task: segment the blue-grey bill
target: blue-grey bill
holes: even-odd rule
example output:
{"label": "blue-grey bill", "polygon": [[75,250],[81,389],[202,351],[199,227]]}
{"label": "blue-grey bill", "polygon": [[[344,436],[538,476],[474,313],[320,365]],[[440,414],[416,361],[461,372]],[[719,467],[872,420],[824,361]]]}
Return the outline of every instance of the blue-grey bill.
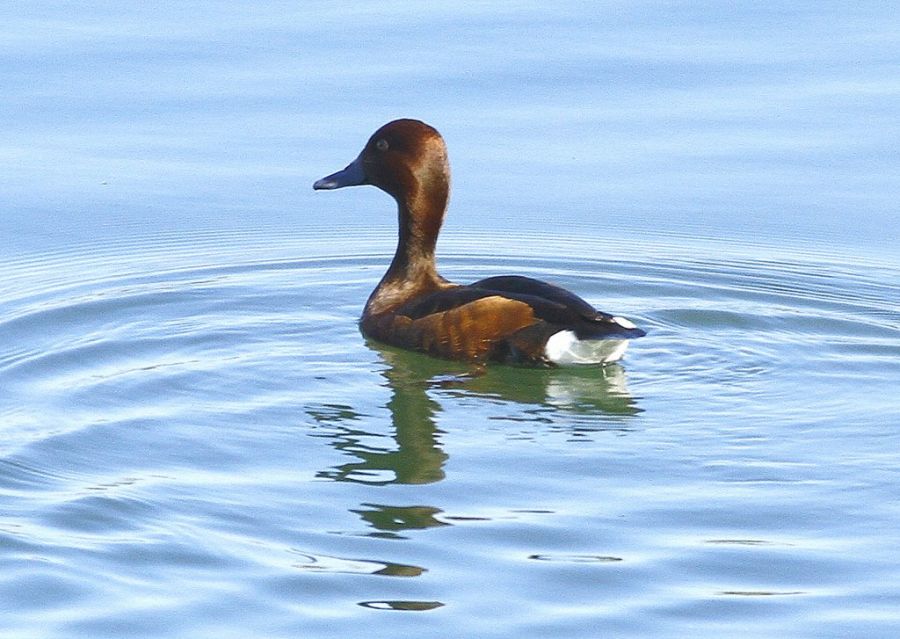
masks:
{"label": "blue-grey bill", "polygon": [[316,181],[313,185],[314,190],[330,190],[350,186],[365,184],[367,181],[360,156],[344,169]]}

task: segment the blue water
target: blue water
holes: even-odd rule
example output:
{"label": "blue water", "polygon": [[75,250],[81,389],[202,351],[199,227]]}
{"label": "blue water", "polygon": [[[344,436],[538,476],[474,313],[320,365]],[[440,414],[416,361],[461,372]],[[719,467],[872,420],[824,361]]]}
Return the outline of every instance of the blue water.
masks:
{"label": "blue water", "polygon": [[[883,3],[441,3],[203,3],[150,4],[29,2],[0,7],[0,116],[5,124],[0,150],[0,631],[4,637],[658,637],[895,637],[900,635],[900,211],[900,36],[893,8]],[[445,134],[454,174],[452,204],[438,249],[441,273],[459,282],[513,272],[554,281],[648,329],[620,365],[572,371],[494,367],[477,377],[467,367],[367,343],[355,327],[362,305],[389,262],[395,236],[393,202],[371,187],[314,194],[310,183],[350,162],[375,127],[398,116],[423,118]]]}

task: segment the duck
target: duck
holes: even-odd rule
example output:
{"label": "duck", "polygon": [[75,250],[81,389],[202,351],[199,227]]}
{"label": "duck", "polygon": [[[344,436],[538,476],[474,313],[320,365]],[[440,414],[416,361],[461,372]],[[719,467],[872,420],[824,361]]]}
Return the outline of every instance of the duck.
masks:
{"label": "duck", "polygon": [[450,194],[450,169],[445,141],[435,128],[417,119],[397,119],[378,128],[355,159],[343,169],[313,182],[314,190],[331,190],[360,185],[373,185],[391,196],[397,203],[399,232],[397,247],[389,267],[366,302],[359,324],[362,334],[378,342],[443,358],[481,365],[491,362],[546,367],[603,364],[620,360],[630,341],[647,333],[626,318],[597,310],[578,295],[554,284],[518,275],[493,276],[466,285],[450,282],[436,271],[435,248],[446,213]]}

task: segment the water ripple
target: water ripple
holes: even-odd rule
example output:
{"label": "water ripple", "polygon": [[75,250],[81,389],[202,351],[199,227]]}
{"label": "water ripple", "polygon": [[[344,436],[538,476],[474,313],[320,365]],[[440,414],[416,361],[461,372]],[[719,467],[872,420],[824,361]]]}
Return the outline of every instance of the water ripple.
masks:
{"label": "water ripple", "polygon": [[[500,248],[477,232],[453,232],[441,241],[440,268],[451,279],[467,282],[490,274],[519,273],[555,281],[649,329],[622,365],[571,371],[494,367],[485,372],[365,342],[355,326],[361,307],[390,259],[393,235],[313,230],[288,238],[250,233],[134,237],[13,260],[0,267],[0,505],[0,547],[7,556],[0,594],[25,615],[41,609],[77,611],[88,620],[104,601],[123,614],[142,598],[158,598],[164,615],[228,603],[221,591],[245,583],[259,615],[318,606],[391,611],[466,610],[483,613],[484,603],[467,594],[473,579],[503,589],[501,575],[512,575],[523,589],[503,595],[541,615],[574,614],[572,622],[598,614],[596,600],[573,606],[546,587],[551,572],[573,592],[595,592],[598,578],[622,606],[650,614],[762,599],[809,601],[823,572],[827,586],[850,567],[846,551],[813,541],[822,524],[843,535],[851,494],[892,485],[896,436],[890,430],[841,432],[858,422],[859,409],[843,395],[865,388],[867,418],[896,414],[890,387],[900,374],[900,319],[895,270],[887,264],[854,263],[826,252],[787,254],[766,246],[727,247],[710,239],[683,247],[676,236],[621,241],[513,232]],[[160,582],[211,598],[185,602],[166,599]],[[884,553],[873,552],[871,574],[883,580],[894,566]],[[663,604],[645,596],[651,583],[670,589]],[[878,525],[890,530],[891,516],[873,506]],[[806,441],[824,442],[809,456]],[[461,550],[477,570],[457,561]],[[417,577],[383,581],[369,576]]]}

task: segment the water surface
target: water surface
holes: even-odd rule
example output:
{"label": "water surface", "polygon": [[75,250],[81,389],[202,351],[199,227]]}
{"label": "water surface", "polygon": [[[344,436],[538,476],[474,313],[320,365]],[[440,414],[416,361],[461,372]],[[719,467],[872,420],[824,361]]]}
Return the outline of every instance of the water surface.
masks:
{"label": "water surface", "polygon": [[[2,10],[4,116],[0,288],[0,631],[14,637],[303,636],[458,636],[502,637],[691,636],[895,637],[899,630],[900,309],[897,38],[889,10],[878,4],[788,3],[771,9],[698,3],[426,4],[413,15],[402,2],[378,5],[194,3],[144,9],[100,2],[68,6],[40,2]],[[395,236],[393,204],[372,188],[313,194],[311,181],[346,165],[378,124],[399,116],[421,117],[446,134],[454,170],[454,194],[438,257],[442,274],[459,282],[512,272],[554,281],[649,330],[619,365],[574,370],[491,367],[486,373],[367,342],[355,327],[362,305],[389,261]]]}

